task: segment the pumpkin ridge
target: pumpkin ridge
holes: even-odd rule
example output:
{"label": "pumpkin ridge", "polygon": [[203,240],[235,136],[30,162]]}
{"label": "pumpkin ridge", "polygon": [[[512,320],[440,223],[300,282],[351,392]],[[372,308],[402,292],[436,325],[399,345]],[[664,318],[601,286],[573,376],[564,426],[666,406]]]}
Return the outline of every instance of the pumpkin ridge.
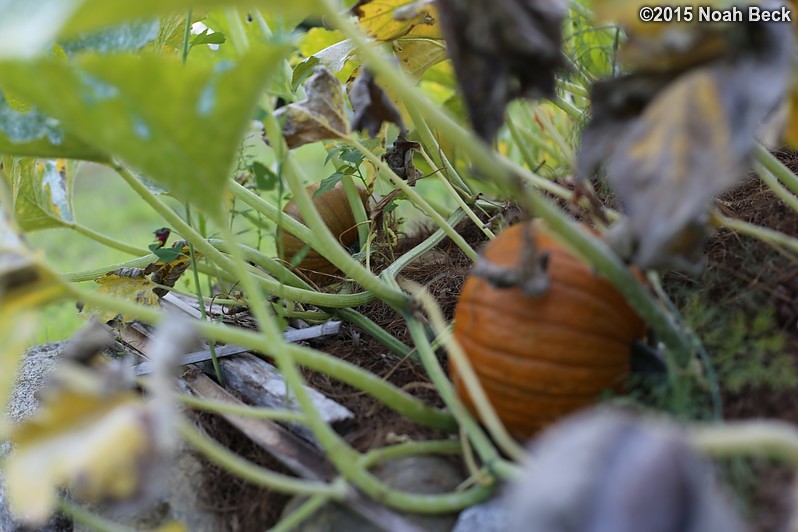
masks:
{"label": "pumpkin ridge", "polygon": [[[543,312],[539,312],[546,309],[534,309],[527,307],[530,311],[524,312],[522,316],[515,316],[515,321],[519,323],[533,324],[540,324],[545,326],[565,328],[578,333],[597,337],[610,338],[619,342],[625,343],[629,340],[630,334],[626,334],[622,331],[616,331],[611,328],[603,328],[600,333],[593,329],[587,329],[574,326],[571,324],[564,324],[560,322],[543,320]],[[506,314],[506,307],[501,307],[495,303],[495,298],[484,298],[479,295],[475,295],[470,297],[466,304],[472,305],[476,308],[484,308],[502,314]],[[476,314],[476,310],[471,310],[471,314]],[[459,312],[454,315],[456,321]],[[636,335],[632,340],[637,339]]]}
{"label": "pumpkin ridge", "polygon": [[[593,369],[600,370],[617,367],[622,364],[617,362],[609,364],[592,364],[586,365],[583,359],[577,362],[555,360],[549,357],[533,356],[529,356],[529,352],[523,352],[516,350],[508,352],[506,346],[502,346],[501,351],[503,357],[515,359],[532,359],[563,367],[586,367]],[[500,349],[484,342],[479,339],[463,332],[458,340],[466,339],[481,348],[492,351]],[[619,343],[612,347],[617,349],[618,359],[625,348],[623,344]],[[549,349],[550,352],[555,351],[560,351],[571,347],[566,344],[559,344],[557,348]],[[629,355],[626,355],[623,362],[628,364],[627,360]],[[614,349],[606,349],[605,351],[614,351]],[[608,360],[606,358],[597,360]],[[631,353],[630,349],[627,350]]]}

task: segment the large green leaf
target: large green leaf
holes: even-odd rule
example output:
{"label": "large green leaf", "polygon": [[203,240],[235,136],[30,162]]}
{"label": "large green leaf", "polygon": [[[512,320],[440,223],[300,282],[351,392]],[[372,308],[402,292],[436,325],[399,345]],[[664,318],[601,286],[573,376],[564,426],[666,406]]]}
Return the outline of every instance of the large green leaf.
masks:
{"label": "large green leaf", "polygon": [[4,95],[0,92],[0,153],[23,156],[44,157],[60,157],[99,161],[106,159],[100,151],[85,144],[72,136],[65,133],[57,120],[48,117],[34,109],[22,110],[16,109],[9,105]]}
{"label": "large green leaf", "polygon": [[175,59],[153,56],[136,57],[129,55],[80,57],[72,64],[49,60],[0,62],[0,84],[62,122],[65,129],[92,146],[118,158],[165,186],[175,195],[209,211],[218,211],[229,170],[262,88],[279,64],[288,47],[281,45],[259,46],[235,63],[227,61],[208,67],[190,64],[182,65]]}
{"label": "large green leaf", "polygon": [[3,163],[6,175],[11,185],[14,213],[19,226],[26,231],[31,231],[62,226],[73,221],[72,194],[73,172],[68,171],[65,159],[60,160],[4,157]]}
{"label": "large green leaf", "polygon": [[236,7],[261,9],[273,16],[278,15],[300,21],[317,10],[315,0],[112,0],[84,0],[64,28],[63,34],[72,34],[110,25],[129,20],[149,18],[154,16],[185,12],[190,8],[225,8]]}

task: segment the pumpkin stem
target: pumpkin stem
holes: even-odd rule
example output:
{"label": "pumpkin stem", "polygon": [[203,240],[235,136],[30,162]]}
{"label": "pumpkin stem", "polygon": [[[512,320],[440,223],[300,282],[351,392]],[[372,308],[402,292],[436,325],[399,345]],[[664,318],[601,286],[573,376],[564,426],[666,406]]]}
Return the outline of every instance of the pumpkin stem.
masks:
{"label": "pumpkin stem", "polygon": [[528,224],[524,227],[523,236],[524,244],[522,248],[519,264],[516,268],[499,266],[480,256],[471,273],[485,279],[496,289],[520,287],[525,294],[532,297],[537,297],[549,290],[549,277],[547,272],[549,260],[549,252],[538,253],[534,237],[532,225]]}

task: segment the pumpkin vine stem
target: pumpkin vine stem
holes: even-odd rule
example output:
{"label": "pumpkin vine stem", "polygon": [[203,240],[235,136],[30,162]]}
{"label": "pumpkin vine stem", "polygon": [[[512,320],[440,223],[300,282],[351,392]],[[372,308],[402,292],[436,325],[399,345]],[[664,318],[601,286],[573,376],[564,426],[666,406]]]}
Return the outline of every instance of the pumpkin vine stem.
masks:
{"label": "pumpkin vine stem", "polygon": [[[447,327],[441,311],[434,299],[423,287],[410,281],[404,281],[404,285],[413,295],[427,314],[434,332],[446,347],[451,360],[457,365],[458,372],[464,381],[470,397],[478,412],[480,417],[496,443],[508,456],[517,461],[521,461],[525,455],[523,448],[512,438],[498,416],[475,372],[464,352]],[[439,392],[442,385],[447,388],[446,393],[456,396],[452,385],[447,379],[443,384],[437,383]],[[458,401],[463,408],[462,402]]]}
{"label": "pumpkin vine stem", "polygon": [[744,454],[759,457],[768,457],[782,460],[798,468],[798,430],[793,424],[775,420],[754,420],[750,421],[728,421],[718,424],[695,425],[686,427],[685,436],[689,443],[702,452],[718,457],[733,456]]}
{"label": "pumpkin vine stem", "polygon": [[518,198],[520,203],[531,212],[544,219],[571,249],[584,257],[622,293],[631,307],[654,329],[668,348],[669,356],[673,356],[677,366],[686,367],[692,357],[692,347],[671,317],[647,291],[639,284],[620,259],[608,246],[582,229],[560,209],[537,191],[520,186],[517,180],[539,182],[544,187],[552,183],[494,152],[487,145],[454,121],[420,92],[405,75],[393,66],[383,50],[370,44],[362,32],[346,17],[341,14],[332,0],[317,0],[318,4],[333,25],[344,32],[356,46],[363,60],[375,74],[385,80],[410,109],[415,107],[430,124],[434,124],[448,141],[461,147],[470,157],[472,162],[484,175],[489,176],[508,194]]}

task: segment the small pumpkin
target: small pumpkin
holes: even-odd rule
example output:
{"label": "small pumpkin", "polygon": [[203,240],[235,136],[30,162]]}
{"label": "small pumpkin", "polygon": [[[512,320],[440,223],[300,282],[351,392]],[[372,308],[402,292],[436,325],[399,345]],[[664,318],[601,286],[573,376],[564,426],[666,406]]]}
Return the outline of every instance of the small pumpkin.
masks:
{"label": "small pumpkin", "polygon": [[[496,289],[486,278],[472,274],[466,280],[455,311],[454,335],[463,348],[500,419],[515,438],[526,439],[559,418],[593,403],[604,390],[616,387],[629,372],[631,346],[645,331],[644,324],[611,283],[595,274],[589,266],[569,252],[539,223],[533,223],[533,231],[524,231],[524,224],[515,225],[501,232],[485,249],[482,257],[496,267],[519,268],[523,247],[530,245],[524,234],[532,234],[537,253],[548,253],[549,289],[537,296],[529,296],[518,286]],[[456,389],[472,412],[476,412],[453,362],[451,370]]]}
{"label": "small pumpkin", "polygon": [[[313,201],[314,206],[332,233],[344,247],[350,248],[359,241],[356,221],[342,183],[338,182],[333,188],[318,195],[314,196],[320,185],[318,182],[305,188]],[[294,269],[305,278],[319,286],[324,286],[335,281],[340,270],[314,249],[307,249],[307,244],[288,232],[278,229],[277,237],[282,240],[283,259],[290,265],[298,254],[306,252]],[[286,205],[283,212],[300,222],[304,221],[295,202],[291,200]],[[368,191],[358,184],[358,193],[368,213]]]}

